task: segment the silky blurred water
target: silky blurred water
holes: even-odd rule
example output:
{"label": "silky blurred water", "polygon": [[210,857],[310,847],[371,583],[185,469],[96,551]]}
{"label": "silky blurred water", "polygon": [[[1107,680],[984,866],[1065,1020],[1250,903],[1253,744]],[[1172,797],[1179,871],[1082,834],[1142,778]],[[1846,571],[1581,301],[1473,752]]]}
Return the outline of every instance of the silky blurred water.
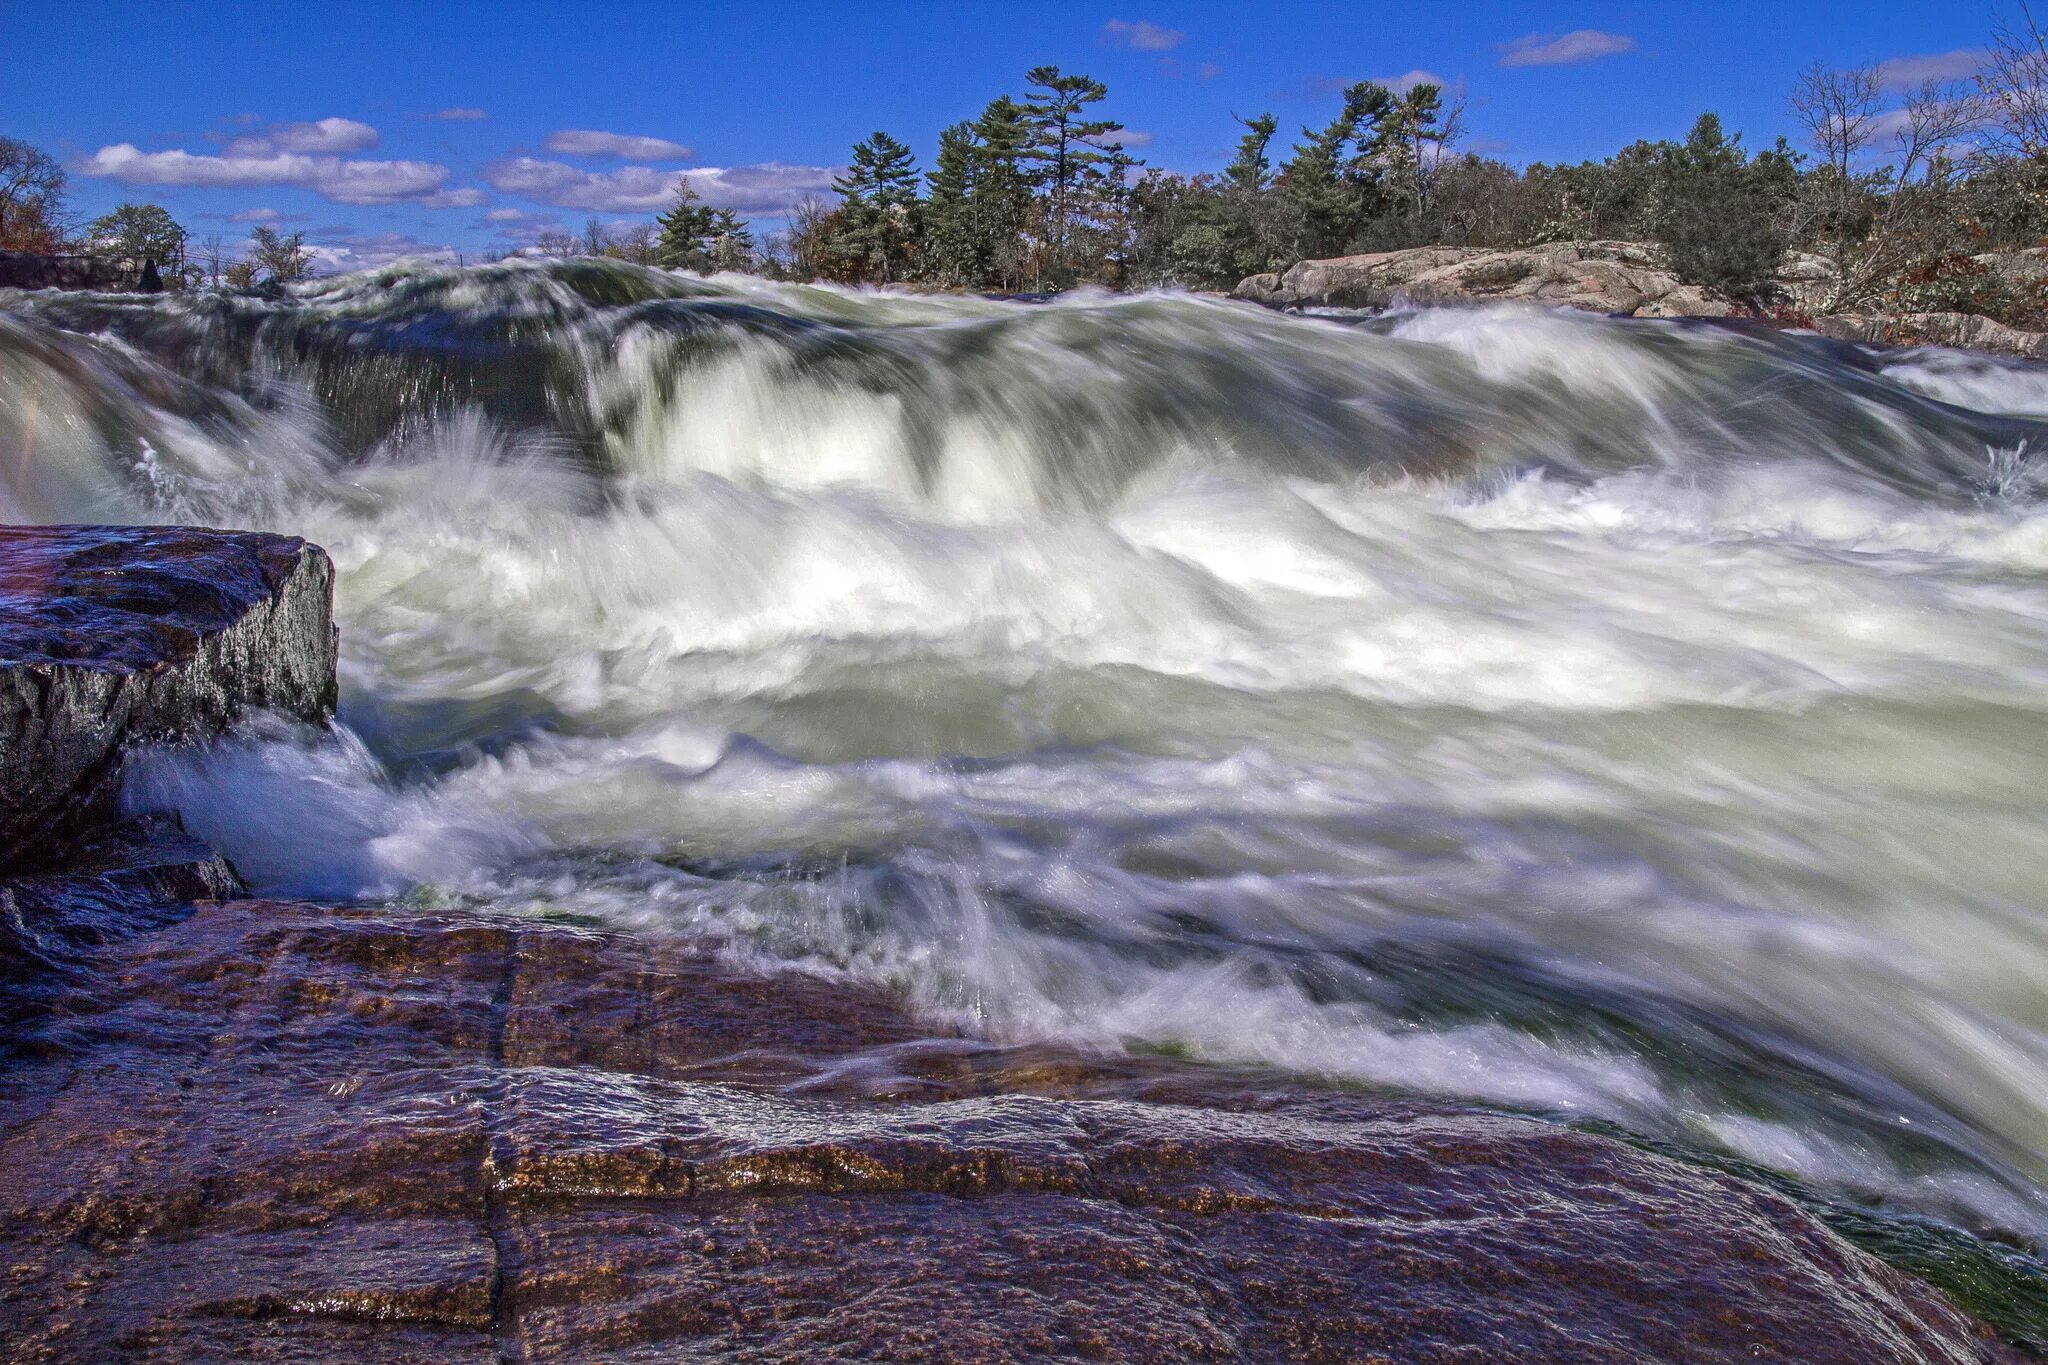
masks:
{"label": "silky blurred water", "polygon": [[1742,1157],[1858,1198],[2032,1241],[2048,1230],[2048,508],[2047,369],[1936,351],[1873,354],[1813,338],[1514,311],[1436,309],[1361,321],[1295,319],[1193,296],[1080,297],[1044,306],[685,279],[585,263],[341,277],[268,300],[0,295],[0,513],[13,520],[166,520],[287,530],[326,545],[339,565],[344,727],[320,736],[257,723],[230,745],[138,764],[130,801],[174,807],[263,891],[323,898],[406,897],[710,936],[740,965],[791,965],[887,982],[932,1018],[998,1036],[1158,1050],[1582,1119]]}

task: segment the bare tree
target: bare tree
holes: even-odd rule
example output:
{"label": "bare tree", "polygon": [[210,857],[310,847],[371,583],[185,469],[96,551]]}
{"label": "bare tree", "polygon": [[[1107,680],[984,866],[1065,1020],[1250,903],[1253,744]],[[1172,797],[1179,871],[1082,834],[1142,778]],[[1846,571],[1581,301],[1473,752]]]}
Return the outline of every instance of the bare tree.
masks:
{"label": "bare tree", "polygon": [[282,235],[268,225],[260,225],[251,229],[249,240],[250,262],[258,272],[275,284],[290,284],[311,273],[315,260],[314,254],[305,247],[303,231]]}
{"label": "bare tree", "polygon": [[609,235],[608,253],[622,260],[641,265],[654,265],[656,253],[656,231],[651,223],[635,223],[613,230]]}
{"label": "bare tree", "polygon": [[579,239],[565,231],[557,229],[549,229],[538,233],[533,249],[542,256],[564,258],[578,254],[580,244]]}
{"label": "bare tree", "polygon": [[825,262],[825,244],[829,233],[828,220],[833,212],[833,208],[820,198],[807,195],[791,208],[788,230],[785,235],[788,273],[793,279],[812,280],[821,276]]}
{"label": "bare tree", "polygon": [[1822,162],[1803,179],[1795,235],[1814,244],[1833,269],[1833,285],[1822,307],[1831,313],[1869,302],[1891,287],[1915,262],[1945,252],[1951,215],[1941,212],[1958,145],[1983,127],[1982,103],[1960,84],[1929,81],[1904,96],[1897,109],[1888,109],[1883,76],[1875,66],[1831,70],[1817,63],[1799,75],[1788,104]]}
{"label": "bare tree", "polygon": [[66,233],[62,204],[67,175],[57,161],[39,149],[16,139],[0,136],[0,248],[44,253],[58,250]]}
{"label": "bare tree", "polygon": [[582,254],[593,256],[604,256],[612,244],[611,235],[599,219],[592,217],[586,221],[582,243]]}
{"label": "bare tree", "polygon": [[2018,0],[2020,22],[2017,27],[2001,18],[1996,27],[1988,55],[1975,83],[1985,99],[2001,149],[2034,159],[2048,153],[2048,39],[2034,19],[2028,0]]}
{"label": "bare tree", "polygon": [[194,257],[210,283],[217,288],[221,285],[226,268],[231,258],[222,237],[216,233],[202,238]]}

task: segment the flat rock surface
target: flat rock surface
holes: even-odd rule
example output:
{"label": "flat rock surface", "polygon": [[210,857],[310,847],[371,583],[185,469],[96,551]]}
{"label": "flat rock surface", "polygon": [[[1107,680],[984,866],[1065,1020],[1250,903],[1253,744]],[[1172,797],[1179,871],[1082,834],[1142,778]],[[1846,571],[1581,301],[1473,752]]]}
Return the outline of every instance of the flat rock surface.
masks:
{"label": "flat rock surface", "polygon": [[120,752],[134,742],[209,740],[246,707],[266,707],[313,721],[333,709],[336,641],[331,618],[333,567],[322,550],[294,537],[173,527],[0,527],[0,867],[44,860],[109,819]]}
{"label": "flat rock surface", "polygon": [[743,975],[701,945],[461,914],[230,901],[102,947],[14,1028],[0,1084],[0,1335],[11,1359],[464,1360],[1098,1359],[1983,1361],[2007,1358],[1988,1335],[1925,1285],[1850,1247],[1789,1202],[1715,1173],[1549,1124],[1305,1088],[1268,1076],[939,1036],[877,992],[809,975]]}

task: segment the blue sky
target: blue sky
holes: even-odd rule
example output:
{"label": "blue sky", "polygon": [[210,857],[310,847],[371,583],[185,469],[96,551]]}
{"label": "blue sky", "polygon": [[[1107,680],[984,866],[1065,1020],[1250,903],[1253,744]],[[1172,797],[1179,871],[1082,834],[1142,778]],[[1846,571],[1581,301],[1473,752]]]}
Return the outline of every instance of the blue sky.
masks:
{"label": "blue sky", "polygon": [[1516,162],[1597,157],[1636,137],[1679,136],[1699,111],[1712,108],[1755,145],[1792,132],[1783,103],[1795,73],[1807,63],[1896,62],[1900,71],[1961,72],[1987,40],[1998,12],[1991,0],[1787,0],[1687,5],[1600,3],[1068,3],[775,3],[516,3],[195,4],[0,0],[0,131],[56,153],[72,171],[71,208],[91,216],[125,199],[159,201],[196,233],[239,238],[258,220],[306,231],[331,265],[364,265],[427,246],[475,252],[521,245],[543,227],[643,219],[685,172],[705,196],[773,228],[794,197],[823,190],[852,142],[879,127],[907,140],[927,163],[939,129],[1003,92],[1021,93],[1026,68],[1048,62],[1107,82],[1106,112],[1133,129],[1133,150],[1151,164],[1188,172],[1218,169],[1237,134],[1232,114],[1276,113],[1285,137],[1330,117],[1342,82],[1432,74],[1466,95],[1471,147]]}

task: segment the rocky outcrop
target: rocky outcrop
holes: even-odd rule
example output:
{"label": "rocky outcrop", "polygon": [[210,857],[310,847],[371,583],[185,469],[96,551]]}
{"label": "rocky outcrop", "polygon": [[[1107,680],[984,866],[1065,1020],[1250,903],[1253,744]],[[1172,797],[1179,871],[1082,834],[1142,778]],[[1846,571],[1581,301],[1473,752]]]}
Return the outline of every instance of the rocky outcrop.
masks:
{"label": "rocky outcrop", "polygon": [[1896,346],[1915,345],[1938,345],[2033,359],[2048,359],[2048,334],[2017,329],[1983,316],[1950,312],[1930,312],[1877,316],[1857,314],[1828,315],[1814,319],[1814,329],[1831,338]]}
{"label": "rocky outcrop", "polygon": [[121,752],[132,743],[199,742],[215,737],[244,708],[261,707],[316,721],[332,711],[335,699],[336,635],[331,616],[333,568],[324,551],[299,539],[265,534],[176,528],[0,527],[0,871],[46,865],[112,822]]}
{"label": "rocky outcrop", "polygon": [[0,288],[114,290],[125,288],[133,277],[120,263],[96,257],[75,255],[48,255],[0,250]]}
{"label": "rocky outcrop", "polygon": [[1283,274],[1254,275],[1238,285],[1232,296],[1276,307],[1382,308],[1400,302],[1419,304],[1507,300],[1641,317],[1725,317],[1737,311],[1733,305],[1679,280],[1666,268],[1655,248],[1630,242],[1554,243],[1508,250],[1452,247],[1427,247],[1297,263]]}
{"label": "rocky outcrop", "polygon": [[0,1085],[0,1331],[14,1359],[514,1360],[843,1359],[990,1361],[1046,1356],[1139,1360],[1991,1361],[2011,1354],[1927,1286],[1845,1243],[1787,1200],[1720,1174],[1550,1124],[1329,1091],[1162,1059],[1116,1059],[938,1035],[872,989],[795,973],[773,980],[736,974],[700,945],[521,920],[243,901],[203,905],[179,923],[110,946],[38,1026],[8,1033],[15,1055]]}
{"label": "rocky outcrop", "polygon": [[[1241,281],[1231,296],[1277,308],[1359,308],[1511,301],[1622,316],[1657,318],[1711,318],[1737,315],[1737,306],[1674,277],[1653,245],[1626,242],[1588,242],[1505,249],[1429,247],[1300,262],[1282,274],[1258,274]],[[1976,314],[1926,312],[1888,315],[1836,314],[1815,316],[1813,327],[1831,338],[1889,345],[1939,345],[2034,359],[2048,359],[2048,334],[2018,329]],[[1795,312],[1817,313],[1833,290],[1835,274],[1824,258],[1790,252],[1775,275],[1778,298]],[[2037,287],[2048,274],[2048,250],[1986,254],[1973,259],[2011,280]]]}

